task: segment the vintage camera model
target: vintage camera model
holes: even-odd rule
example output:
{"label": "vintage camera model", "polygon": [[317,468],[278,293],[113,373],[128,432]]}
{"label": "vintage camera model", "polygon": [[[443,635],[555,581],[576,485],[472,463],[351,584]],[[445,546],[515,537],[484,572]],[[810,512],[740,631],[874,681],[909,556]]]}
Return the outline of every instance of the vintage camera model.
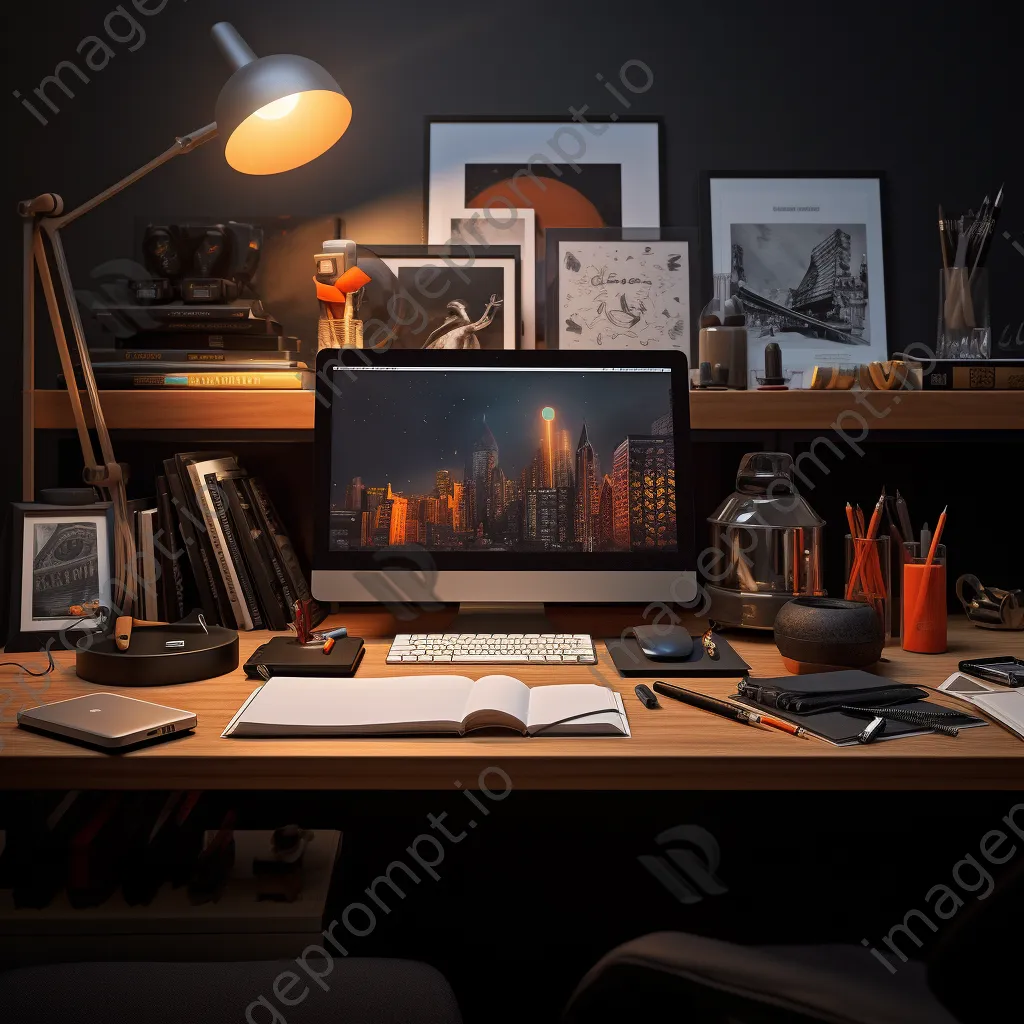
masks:
{"label": "vintage camera model", "polygon": [[256,273],[263,245],[263,229],[255,225],[229,221],[223,224],[172,224],[147,226],[143,238],[144,265],[153,277],[148,280],[133,282],[134,298],[138,304],[166,303],[178,299],[185,303],[210,304],[228,303],[239,298]]}

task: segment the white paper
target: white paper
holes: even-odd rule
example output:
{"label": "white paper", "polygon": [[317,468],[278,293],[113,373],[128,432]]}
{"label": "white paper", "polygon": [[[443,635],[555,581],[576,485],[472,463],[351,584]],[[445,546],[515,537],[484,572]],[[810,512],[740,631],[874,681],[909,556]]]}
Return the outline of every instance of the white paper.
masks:
{"label": "white paper", "polygon": [[1024,693],[1018,688],[1005,687],[993,684],[956,672],[951,675],[938,687],[939,691],[949,693],[977,707],[1020,737],[1024,740]]}

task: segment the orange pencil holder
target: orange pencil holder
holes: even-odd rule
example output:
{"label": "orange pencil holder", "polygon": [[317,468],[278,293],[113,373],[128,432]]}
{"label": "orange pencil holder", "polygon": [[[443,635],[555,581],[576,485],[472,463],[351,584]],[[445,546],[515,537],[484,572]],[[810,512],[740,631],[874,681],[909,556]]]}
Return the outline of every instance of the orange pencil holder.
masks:
{"label": "orange pencil holder", "polygon": [[932,565],[926,565],[927,550],[922,552],[920,543],[907,541],[904,546],[901,641],[903,650],[916,653],[940,654],[947,650],[946,565],[946,545],[938,544]]}

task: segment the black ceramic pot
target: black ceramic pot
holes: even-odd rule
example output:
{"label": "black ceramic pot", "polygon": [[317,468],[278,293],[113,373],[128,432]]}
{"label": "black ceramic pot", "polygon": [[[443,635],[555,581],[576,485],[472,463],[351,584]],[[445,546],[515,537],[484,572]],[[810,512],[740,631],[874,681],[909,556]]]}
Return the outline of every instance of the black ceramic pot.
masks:
{"label": "black ceramic pot", "polygon": [[797,597],[780,608],[774,623],[774,639],[789,671],[796,673],[833,668],[865,668],[878,662],[884,646],[884,633],[877,612],[868,604],[826,597]]}

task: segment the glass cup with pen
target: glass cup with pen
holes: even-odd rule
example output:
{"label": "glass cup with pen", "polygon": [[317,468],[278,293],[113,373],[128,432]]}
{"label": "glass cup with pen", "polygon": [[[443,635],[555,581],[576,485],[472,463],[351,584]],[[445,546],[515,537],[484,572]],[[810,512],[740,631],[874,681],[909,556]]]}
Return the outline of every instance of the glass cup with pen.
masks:
{"label": "glass cup with pen", "polygon": [[892,636],[890,537],[886,534],[872,538],[845,534],[846,560],[846,599],[871,605],[877,613],[887,642]]}

